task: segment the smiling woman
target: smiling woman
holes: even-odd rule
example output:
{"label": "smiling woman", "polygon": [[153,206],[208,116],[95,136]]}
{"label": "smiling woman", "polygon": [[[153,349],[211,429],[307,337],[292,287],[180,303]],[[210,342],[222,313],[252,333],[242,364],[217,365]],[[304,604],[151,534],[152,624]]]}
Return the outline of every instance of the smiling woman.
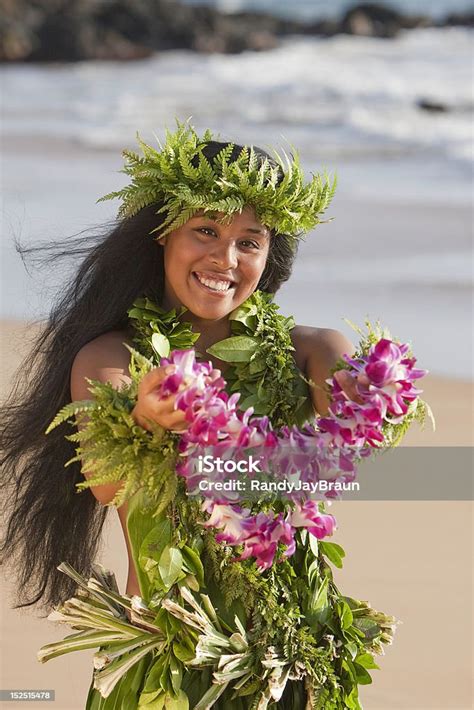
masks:
{"label": "smiling woman", "polygon": [[[76,485],[91,475],[76,458],[64,474],[64,464],[75,455],[74,442],[63,437],[71,432],[64,423],[45,437],[44,432],[59,409],[72,401],[91,399],[91,380],[110,384],[113,393],[131,382],[129,346],[145,342],[142,335],[152,329],[155,350],[164,341],[178,350],[193,346],[222,370],[233,370],[216,345],[233,334],[235,323],[258,340],[260,360],[255,359],[240,383],[259,381],[255,408],[280,424],[309,421],[315,411],[324,414],[329,404],[324,382],[342,353],[352,354],[353,346],[336,330],[298,326],[279,315],[270,298],[290,275],[299,237],[317,225],[331,199],[335,187],[318,175],[305,185],[297,158],[285,162],[256,148],[215,141],[208,131],[201,139],[189,126],[179,126],[159,152],[140,141],[143,157],[126,150],[126,172],[133,178],[126,188],[103,198],[117,197],[122,200],[118,223],[92,247],[86,240],[56,246],[56,256],[85,256],[74,280],[58,302],[31,358],[33,366],[19,373],[23,379],[5,409],[4,483],[12,489],[12,509],[2,550],[16,561],[23,604],[59,604],[70,596],[76,583],[56,570],[64,560],[83,575],[90,576],[106,510],[123,486],[113,478],[76,496]],[[107,701],[91,690],[88,708],[109,708],[128,693],[124,708],[136,708],[143,688],[153,685],[147,672],[167,658],[160,686],[168,699],[166,707],[186,708],[193,697],[194,707],[247,708],[256,698],[250,687],[236,699],[225,685],[217,692],[205,672],[198,678],[190,665],[179,684],[185,663],[195,651],[167,614],[157,616],[157,596],[152,597],[146,576],[157,563],[144,569],[145,539],[156,522],[150,511],[137,510],[136,497],[118,508],[129,555],[128,595],[138,594],[154,609],[152,627],[174,637],[174,645],[164,653],[152,648],[134,669],[133,694],[128,688],[104,691]],[[231,577],[224,583],[216,566],[220,553],[215,538],[197,539],[192,521],[181,520],[171,500],[162,502],[166,509],[161,534],[175,541],[180,559],[187,555],[188,583],[204,589],[220,615],[216,627],[228,629],[235,613],[255,634],[266,625],[264,618],[250,600],[248,586],[232,589]],[[157,432],[183,432],[190,424],[172,396],[161,398],[158,389],[174,366],[154,367],[139,381],[133,409],[127,413],[130,429],[150,445]],[[304,708],[312,695],[309,669],[295,668],[281,681],[281,708]],[[167,568],[160,562],[160,582],[173,577],[174,561],[170,557]],[[329,649],[314,649],[320,663],[330,664]],[[239,351],[234,341],[234,362],[245,361],[245,350]],[[174,580],[167,592],[169,601],[176,598]],[[265,631],[271,649],[271,622]],[[264,584],[255,577],[255,593]],[[139,539],[129,531],[140,529]],[[27,375],[34,371],[34,386]],[[347,384],[347,394],[357,397]]]}
{"label": "smiling woman", "polygon": [[266,265],[270,242],[270,231],[258,221],[253,210],[248,206],[241,213],[234,216],[230,222],[223,222],[224,215],[219,215],[220,221],[214,221],[201,214],[193,218],[169,235],[161,237],[158,241],[164,248],[165,286],[163,306],[167,309],[183,306],[191,310],[193,323],[195,318],[207,321],[221,320],[236,308],[256,290]]}

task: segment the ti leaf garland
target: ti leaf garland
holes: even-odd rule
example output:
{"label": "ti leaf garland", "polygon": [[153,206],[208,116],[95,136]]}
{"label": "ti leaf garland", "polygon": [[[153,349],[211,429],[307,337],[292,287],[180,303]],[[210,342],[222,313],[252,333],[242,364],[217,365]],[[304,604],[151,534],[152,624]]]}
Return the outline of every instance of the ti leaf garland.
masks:
{"label": "ti leaf garland", "polygon": [[217,343],[208,349],[208,353],[232,365],[225,373],[230,392],[241,392],[241,400],[238,405],[243,409],[253,406],[255,415],[268,415],[275,427],[294,424],[301,425],[314,418],[314,412],[309,395],[309,386],[296,366],[293,355],[294,349],[290,335],[294,322],[292,317],[284,317],[278,313],[279,307],[272,302],[272,295],[257,291],[229,316],[233,336]]}

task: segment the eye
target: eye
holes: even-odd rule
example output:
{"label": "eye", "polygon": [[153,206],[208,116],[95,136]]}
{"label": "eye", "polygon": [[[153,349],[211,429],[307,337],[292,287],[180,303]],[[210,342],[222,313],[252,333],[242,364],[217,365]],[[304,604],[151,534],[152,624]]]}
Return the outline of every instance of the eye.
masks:
{"label": "eye", "polygon": [[209,227],[200,227],[195,230],[199,233],[202,234],[209,236],[216,236],[216,234],[215,230]]}
{"label": "eye", "polygon": [[239,243],[245,248],[256,249],[260,249],[260,245],[258,242],[251,240],[243,240]]}

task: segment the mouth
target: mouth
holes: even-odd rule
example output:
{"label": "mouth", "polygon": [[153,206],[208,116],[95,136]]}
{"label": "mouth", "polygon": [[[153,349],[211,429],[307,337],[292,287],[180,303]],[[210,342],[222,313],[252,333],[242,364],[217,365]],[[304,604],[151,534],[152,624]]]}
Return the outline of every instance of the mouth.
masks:
{"label": "mouth", "polygon": [[211,293],[222,296],[226,294],[235,288],[236,283],[229,279],[221,277],[216,274],[212,275],[204,272],[191,272],[194,279],[199,285],[201,287],[209,293]]}

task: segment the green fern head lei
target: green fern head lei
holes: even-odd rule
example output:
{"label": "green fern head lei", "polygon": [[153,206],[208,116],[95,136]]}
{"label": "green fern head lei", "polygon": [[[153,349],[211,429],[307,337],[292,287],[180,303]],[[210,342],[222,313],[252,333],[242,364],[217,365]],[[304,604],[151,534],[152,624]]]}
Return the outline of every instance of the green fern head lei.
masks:
{"label": "green fern head lei", "polygon": [[224,215],[224,219],[241,212],[247,206],[251,206],[260,222],[277,234],[282,234],[298,239],[317,225],[334,195],[336,180],[331,181],[327,175],[312,175],[311,181],[305,184],[298,154],[294,153],[290,159],[283,150],[283,158],[275,151],[273,157],[264,157],[252,147],[244,147],[235,159],[235,144],[226,143],[213,159],[208,159],[203,151],[208,143],[214,140],[213,134],[207,129],[201,138],[190,124],[177,122],[177,131],[166,131],[166,142],[157,150],[143,142],[137,133],[137,139],[143,156],[129,150],[123,150],[125,165],[122,171],[131,178],[131,183],[119,191],[109,193],[98,201],[120,198],[119,219],[132,217],[145,207],[157,203],[162,204],[156,214],[164,213],[164,219],[153,232],[159,232],[160,237],[181,226],[196,214]]}

